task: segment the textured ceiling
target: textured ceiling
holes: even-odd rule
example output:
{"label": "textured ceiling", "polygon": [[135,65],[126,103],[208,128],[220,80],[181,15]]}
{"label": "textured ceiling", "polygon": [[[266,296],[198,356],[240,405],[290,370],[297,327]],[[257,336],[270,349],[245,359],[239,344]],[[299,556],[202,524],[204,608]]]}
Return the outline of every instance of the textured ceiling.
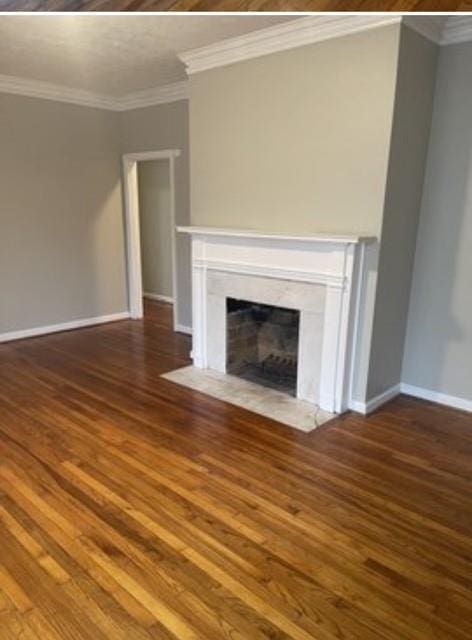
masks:
{"label": "textured ceiling", "polygon": [[34,16],[9,15],[0,17],[0,74],[43,81],[118,97],[136,91],[151,88],[181,80],[186,77],[184,66],[176,57],[178,52],[213,43],[223,39],[295,19],[295,16],[235,15],[210,16],[192,15],[175,16],[149,15],[51,15],[39,14]]}

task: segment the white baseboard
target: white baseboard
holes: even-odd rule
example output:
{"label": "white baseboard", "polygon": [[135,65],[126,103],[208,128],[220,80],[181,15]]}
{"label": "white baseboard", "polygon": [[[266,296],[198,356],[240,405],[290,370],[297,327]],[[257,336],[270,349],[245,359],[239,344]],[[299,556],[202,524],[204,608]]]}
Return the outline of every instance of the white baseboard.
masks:
{"label": "white baseboard", "polygon": [[146,298],[167,303],[172,304],[174,303],[174,299],[171,297],[159,294],[150,293],[144,292],[142,297]]}
{"label": "white baseboard", "polygon": [[472,411],[472,400],[458,397],[403,383],[392,387],[381,394],[366,402],[351,400],[349,408],[352,410],[364,414],[368,414],[395,397],[401,393],[455,408],[467,411]]}
{"label": "white baseboard", "polygon": [[472,411],[472,400],[467,400],[467,399],[454,396],[404,383],[401,383],[401,392],[409,395],[434,402],[467,411]]}
{"label": "white baseboard", "polygon": [[352,410],[365,415],[370,413],[401,393],[401,386],[400,383],[393,386],[370,400],[366,402],[351,400],[349,408]]}
{"label": "white baseboard", "polygon": [[16,331],[12,331],[0,334],[0,342],[6,342],[28,338],[52,333],[71,330],[126,319],[130,317],[129,311],[125,311],[112,314],[90,318],[75,320],[57,324]]}
{"label": "white baseboard", "polygon": [[190,327],[184,325],[178,324],[176,324],[175,327],[175,331],[191,335],[193,334],[193,329]]}

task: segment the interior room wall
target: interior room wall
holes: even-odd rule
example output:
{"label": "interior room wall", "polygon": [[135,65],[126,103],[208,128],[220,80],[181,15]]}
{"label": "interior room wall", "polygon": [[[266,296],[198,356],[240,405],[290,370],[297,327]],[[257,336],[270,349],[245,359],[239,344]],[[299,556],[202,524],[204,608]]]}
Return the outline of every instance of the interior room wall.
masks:
{"label": "interior room wall", "polygon": [[377,397],[400,383],[413,267],[427,153],[431,124],[438,52],[438,46],[407,26],[402,26],[396,92],[387,181],[381,235],[374,316],[367,391],[367,401]]}
{"label": "interior room wall", "polygon": [[[390,26],[207,71],[191,77],[192,224],[300,232],[361,232],[381,236],[380,257],[374,252],[369,259],[366,314],[361,324],[362,350],[358,355],[359,385],[355,392],[359,400],[374,397],[401,379],[406,384],[433,397],[451,397],[470,404],[472,397],[472,307],[470,289],[472,226],[471,166],[472,138],[468,106],[472,103],[472,42],[440,48],[431,134],[428,138],[437,47],[406,27]],[[176,223],[190,223],[188,101],[182,101],[119,113],[28,97],[0,94],[0,178],[2,203],[0,245],[0,334],[118,313],[127,311],[120,157],[124,153],[176,148],[182,151],[176,162]],[[177,250],[179,289],[178,313],[180,324],[191,327],[190,252],[187,236],[178,234]],[[422,189],[427,140],[429,144],[423,195]],[[422,205],[415,253],[415,244],[420,200]],[[408,299],[413,264],[413,285]]]}
{"label": "interior room wall", "polygon": [[143,292],[167,298],[173,298],[172,271],[172,226],[170,180],[170,164],[168,160],[140,161],[138,167],[138,184],[141,245]]}
{"label": "interior room wall", "polygon": [[[175,161],[175,209],[176,225],[188,225],[190,220],[189,163],[188,100],[181,100],[175,102],[127,111],[119,114],[120,124],[120,147],[123,154],[127,153],[173,149],[179,149],[182,153]],[[190,241],[186,234],[177,233],[176,245],[178,297],[177,304],[177,316],[179,325],[191,328],[191,282]]]}
{"label": "interior room wall", "polygon": [[419,228],[402,376],[403,382],[414,387],[416,391],[435,399],[445,400],[472,409],[472,290],[471,285],[472,263],[472,139],[471,115],[472,95],[472,42],[442,47],[440,51],[432,128]]}
{"label": "interior room wall", "polygon": [[192,224],[294,232],[360,232],[377,235],[381,228],[394,98],[400,25],[391,25],[204,71],[190,76],[190,124]]}
{"label": "interior room wall", "polygon": [[[195,74],[190,77],[190,125],[192,224],[299,233],[361,233],[379,237],[382,226],[395,96],[400,35],[400,25],[391,25],[249,60]],[[377,275],[378,245],[369,247],[363,313],[359,323],[360,337],[355,363],[357,373],[353,396],[358,402],[365,403]]]}
{"label": "interior room wall", "polygon": [[116,114],[102,110],[22,96],[0,94],[0,175],[1,221],[0,244],[0,334],[107,315],[126,311],[127,307],[121,191],[120,161]]}

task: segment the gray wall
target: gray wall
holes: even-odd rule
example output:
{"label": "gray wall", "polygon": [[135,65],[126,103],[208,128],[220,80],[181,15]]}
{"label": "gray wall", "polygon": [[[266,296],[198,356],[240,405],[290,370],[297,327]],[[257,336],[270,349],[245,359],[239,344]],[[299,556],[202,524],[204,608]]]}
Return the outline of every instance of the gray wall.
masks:
{"label": "gray wall", "polygon": [[402,376],[404,382],[430,390],[472,400],[472,152],[472,43],[464,43],[441,48],[431,138],[421,213]]}
{"label": "gray wall", "polygon": [[117,132],[117,115],[110,112],[40,99],[0,94],[0,293],[0,333],[127,311],[127,306],[121,197],[120,159]]}
{"label": "gray wall", "polygon": [[396,78],[399,26],[394,25],[282,52],[199,73],[190,77],[190,111],[192,224],[294,232],[362,232],[378,234],[381,227]]}
{"label": "gray wall", "polygon": [[[190,121],[192,224],[305,233],[315,232],[364,233],[379,236],[382,225],[396,87],[400,26],[395,25],[270,55],[191,75]],[[366,401],[379,246],[369,247],[364,314],[360,321],[360,343],[355,364],[358,374],[353,394],[357,401]]]}
{"label": "gray wall", "polygon": [[432,114],[438,50],[438,46],[407,27],[402,27],[394,114],[381,238],[374,319],[367,391],[367,399],[373,398],[400,382],[415,248]]}
{"label": "gray wall", "polygon": [[[188,131],[188,107],[185,101],[118,114],[103,110],[20,96],[0,94],[0,224],[0,288],[2,300],[0,308],[0,334],[126,311],[128,307],[122,201],[121,155],[126,152],[179,148],[183,153],[176,161],[176,218],[181,225],[189,222]],[[190,254],[188,237],[179,237],[177,251],[179,266],[179,321],[184,325],[191,326]]]}
{"label": "gray wall", "polygon": [[[180,149],[181,153],[180,157],[175,159],[175,179],[176,195],[175,204],[176,224],[181,225],[189,224],[190,217],[189,174],[189,142],[188,119],[188,101],[182,100],[176,102],[124,112],[120,114],[120,144],[121,152],[125,153],[171,149]],[[186,234],[177,234],[177,244],[176,248],[178,271],[177,275],[178,285],[177,315],[179,323],[185,326],[191,326],[191,284],[190,241]]]}
{"label": "gray wall", "polygon": [[[377,257],[372,257],[369,275],[372,292],[377,278],[375,313],[365,319],[364,352],[358,369],[365,372],[367,396],[372,397],[399,381],[419,207],[435,65],[435,47],[404,26],[399,48],[399,27],[387,27],[193,75],[191,116],[193,223],[287,231],[361,231],[383,235],[377,276]],[[189,223],[189,170],[188,103],[184,101],[119,114],[26,97],[0,95],[0,292],[0,333],[113,313],[127,310],[121,187],[120,155],[129,152],[177,148],[183,153],[176,161],[176,212],[178,225]],[[472,103],[472,43],[441,48],[433,119],[422,202],[401,379],[408,384],[464,398],[472,398],[472,298],[470,280],[472,269],[472,130],[469,119]],[[187,237],[178,236],[179,321],[191,325],[190,254]]]}
{"label": "gray wall", "polygon": [[172,273],[172,243],[170,169],[168,159],[138,162],[138,182],[141,246],[143,291],[147,293],[173,297]]}

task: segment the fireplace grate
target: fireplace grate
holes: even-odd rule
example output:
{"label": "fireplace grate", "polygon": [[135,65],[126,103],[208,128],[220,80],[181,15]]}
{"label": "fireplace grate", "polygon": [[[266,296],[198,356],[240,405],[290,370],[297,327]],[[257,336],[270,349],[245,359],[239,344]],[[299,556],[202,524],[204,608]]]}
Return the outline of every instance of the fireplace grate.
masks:
{"label": "fireplace grate", "polygon": [[286,357],[282,357],[278,355],[271,354],[258,365],[263,375],[273,380],[282,382],[286,381],[287,383],[296,382],[297,370],[297,363],[296,358]]}
{"label": "fireplace grate", "polygon": [[299,312],[295,310],[229,298],[227,298],[227,372],[257,383],[282,391],[291,395],[296,395],[299,321]]}
{"label": "fireplace grate", "polygon": [[297,363],[296,358],[282,357],[277,355],[271,354],[262,361],[258,362],[252,361],[246,361],[235,370],[232,373],[247,380],[264,384],[269,387],[288,393],[295,396],[296,392],[297,368]]}

